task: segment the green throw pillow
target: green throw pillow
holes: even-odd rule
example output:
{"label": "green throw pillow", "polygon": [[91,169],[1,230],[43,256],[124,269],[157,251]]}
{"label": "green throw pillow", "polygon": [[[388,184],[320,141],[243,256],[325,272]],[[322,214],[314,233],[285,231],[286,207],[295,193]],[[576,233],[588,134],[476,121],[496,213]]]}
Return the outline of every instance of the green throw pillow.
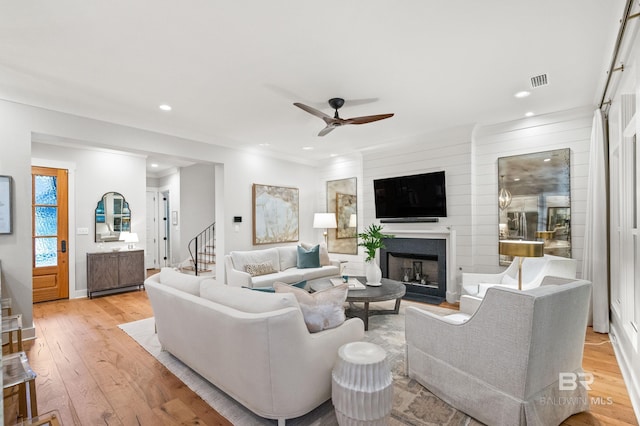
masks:
{"label": "green throw pillow", "polygon": [[297,246],[297,266],[299,269],[310,268],[319,268],[320,266],[319,245],[317,245],[308,250],[307,250],[300,246]]}
{"label": "green throw pillow", "polygon": [[[272,287],[267,286],[263,287],[252,287],[251,289],[256,291],[269,292],[275,292],[275,289]],[[299,288],[304,289],[308,281],[304,280],[298,283],[288,284],[292,286]]]}

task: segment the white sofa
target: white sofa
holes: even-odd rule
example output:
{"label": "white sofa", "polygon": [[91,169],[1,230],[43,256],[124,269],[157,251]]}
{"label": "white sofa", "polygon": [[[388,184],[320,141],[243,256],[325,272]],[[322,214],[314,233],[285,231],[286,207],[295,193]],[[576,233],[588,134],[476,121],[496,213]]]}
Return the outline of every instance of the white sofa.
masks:
{"label": "white sofa", "polygon": [[[244,287],[270,287],[277,281],[290,284],[302,281],[340,275],[340,262],[335,260],[328,260],[327,254],[322,266],[318,268],[297,268],[297,246],[293,245],[258,250],[244,251],[231,251],[225,258],[226,283],[231,286]],[[251,276],[245,269],[247,264],[256,264],[270,261],[276,272],[263,275]]]}
{"label": "white sofa", "polygon": [[475,314],[462,323],[413,307],[406,308],[407,369],[409,377],[416,380],[445,402],[486,424],[498,426],[557,425],[569,416],[589,409],[587,389],[579,382],[575,388],[559,381],[566,377],[581,377],[584,343],[592,284],[584,280],[570,280],[562,285],[546,285],[524,291],[501,287],[490,288]]}
{"label": "white sofa", "polygon": [[[568,258],[550,255],[545,255],[542,257],[528,257],[523,259],[522,266],[522,290],[527,290],[540,286],[541,283],[545,276],[552,276],[575,279],[577,271],[577,260]],[[517,289],[518,283],[518,258],[516,257],[508,268],[501,273],[495,274],[473,273],[462,273],[462,295],[466,294],[474,296],[483,297],[488,288],[498,285]]]}
{"label": "white sofa", "polygon": [[158,337],[163,348],[217,387],[259,416],[278,420],[278,425],[285,425],[285,420],[306,414],[331,397],[331,373],[340,346],[349,342],[361,340],[364,336],[364,323],[357,318],[347,320],[340,326],[313,334],[308,331],[295,295],[290,293],[268,293],[228,286],[209,279],[185,275],[166,268],[144,282],[154,313]]}

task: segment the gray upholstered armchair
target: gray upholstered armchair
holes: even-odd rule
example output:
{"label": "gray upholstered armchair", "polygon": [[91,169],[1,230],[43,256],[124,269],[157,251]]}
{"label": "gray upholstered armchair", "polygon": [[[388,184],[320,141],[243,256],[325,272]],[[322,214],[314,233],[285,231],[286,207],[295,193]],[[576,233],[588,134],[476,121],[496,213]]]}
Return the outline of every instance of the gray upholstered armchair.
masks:
{"label": "gray upholstered armchair", "polygon": [[570,415],[589,409],[589,404],[582,366],[583,351],[592,283],[582,280],[562,285],[547,285],[526,291],[497,287],[488,290],[477,311],[466,322],[458,323],[413,307],[407,307],[406,314],[407,369],[409,375],[447,403],[484,423],[494,425],[557,425]]}

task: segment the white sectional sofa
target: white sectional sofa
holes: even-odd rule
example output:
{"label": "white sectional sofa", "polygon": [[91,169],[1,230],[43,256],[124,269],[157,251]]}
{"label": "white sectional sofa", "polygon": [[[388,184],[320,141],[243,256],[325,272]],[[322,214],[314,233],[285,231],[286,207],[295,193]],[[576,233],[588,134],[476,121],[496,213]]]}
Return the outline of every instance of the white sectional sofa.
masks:
{"label": "white sectional sofa", "polygon": [[285,425],[285,419],[296,418],[309,412],[331,398],[331,373],[340,346],[349,342],[362,340],[364,336],[364,324],[359,318],[348,319],[338,327],[314,333],[308,331],[299,305],[293,293],[268,293],[224,285],[213,280],[182,274],[165,267],[160,273],[152,276],[144,282],[154,313],[158,337],[163,348],[231,397],[259,416],[270,419],[277,419],[279,425]]}
{"label": "white sectional sofa", "polygon": [[[225,258],[226,283],[231,286],[242,287],[272,287],[274,282],[278,281],[290,284],[306,280],[339,275],[340,271],[340,265],[339,261],[328,259],[328,253],[320,256],[321,264],[320,268],[297,268],[297,246],[293,245],[258,250],[244,251],[231,251]],[[270,262],[275,272],[262,275],[253,276],[245,270],[247,265],[263,263]]]}

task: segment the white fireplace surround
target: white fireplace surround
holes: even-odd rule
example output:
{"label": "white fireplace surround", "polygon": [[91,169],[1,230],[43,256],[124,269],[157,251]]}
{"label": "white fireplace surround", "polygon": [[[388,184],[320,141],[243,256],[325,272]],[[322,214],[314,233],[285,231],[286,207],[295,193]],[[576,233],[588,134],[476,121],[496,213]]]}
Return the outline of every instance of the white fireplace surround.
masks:
{"label": "white fireplace surround", "polygon": [[446,239],[446,266],[447,270],[446,279],[446,299],[448,303],[454,303],[458,302],[460,296],[456,278],[456,232],[450,227],[444,227],[442,228],[423,230],[413,230],[401,229],[385,228],[385,233],[391,234],[397,237],[406,238],[431,239]]}

